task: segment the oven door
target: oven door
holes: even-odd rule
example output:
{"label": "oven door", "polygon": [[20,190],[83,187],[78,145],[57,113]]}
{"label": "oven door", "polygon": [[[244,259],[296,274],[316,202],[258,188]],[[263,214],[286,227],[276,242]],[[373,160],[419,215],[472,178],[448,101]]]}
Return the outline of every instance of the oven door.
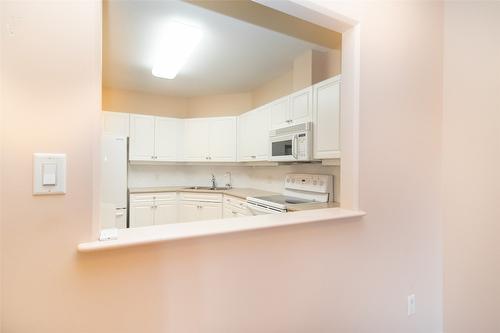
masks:
{"label": "oven door", "polygon": [[275,161],[294,161],[298,160],[298,155],[297,151],[298,149],[298,134],[288,134],[281,136],[274,136],[270,138],[270,160]]}

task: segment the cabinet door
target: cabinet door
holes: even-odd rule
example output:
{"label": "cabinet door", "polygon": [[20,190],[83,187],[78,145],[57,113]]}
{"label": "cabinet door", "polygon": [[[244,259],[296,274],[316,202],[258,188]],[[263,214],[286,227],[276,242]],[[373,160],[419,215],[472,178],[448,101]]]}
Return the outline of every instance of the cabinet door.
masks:
{"label": "cabinet door", "polygon": [[313,90],[312,87],[309,87],[294,93],[290,97],[290,115],[291,125],[312,121],[312,95]]}
{"label": "cabinet door", "polygon": [[118,136],[129,137],[129,114],[127,113],[112,112],[102,111],[102,133],[109,134]]}
{"label": "cabinet door", "polygon": [[222,219],[222,204],[220,203],[216,203],[200,202],[199,205],[200,206],[199,211],[198,220]]}
{"label": "cabinet door", "polygon": [[209,133],[210,156],[210,161],[222,161],[229,162],[236,161],[236,143],[237,139],[236,122],[236,117],[221,117],[219,118],[214,118],[210,120]]}
{"label": "cabinet door", "polygon": [[156,117],[155,120],[155,160],[162,161],[176,161],[178,158],[178,151],[180,151],[182,139],[182,120],[174,118]]}
{"label": "cabinet door", "polygon": [[314,133],[313,156],[315,159],[340,158],[340,76],[335,77],[321,82],[313,86],[313,93],[314,97],[313,102]]}
{"label": "cabinet door", "polygon": [[289,109],[289,98],[290,97],[286,96],[271,103],[266,106],[270,109],[271,119],[271,125],[272,129],[284,127],[289,126],[291,121]]}
{"label": "cabinet door", "polygon": [[155,117],[151,116],[137,115],[130,115],[130,133],[129,152],[130,160],[142,161],[149,160],[154,160],[155,152]]}
{"label": "cabinet door", "polygon": [[251,153],[253,160],[261,161],[265,161],[269,159],[269,146],[270,116],[270,108],[266,106],[260,108],[253,111],[250,122],[249,134],[250,140]]}
{"label": "cabinet door", "polygon": [[188,222],[197,221],[199,218],[199,203],[195,201],[180,201],[178,206],[179,222]]}
{"label": "cabinet door", "polygon": [[205,118],[201,118],[199,119],[186,119],[184,122],[184,140],[183,144],[184,148],[184,159],[187,161],[209,161],[209,120]]}
{"label": "cabinet door", "polygon": [[132,228],[136,227],[149,226],[154,224],[154,210],[153,206],[154,206],[153,202],[145,202],[141,203],[131,204],[130,211],[130,227]]}
{"label": "cabinet door", "polygon": [[178,223],[177,205],[177,201],[157,201],[154,210],[154,224],[156,225],[174,223]]}
{"label": "cabinet door", "polygon": [[223,219],[230,218],[238,217],[238,213],[230,208],[228,207],[224,207],[223,210]]}
{"label": "cabinet door", "polygon": [[250,161],[252,158],[251,151],[252,141],[250,129],[251,123],[252,110],[243,114],[238,117],[238,136],[237,145],[238,161]]}

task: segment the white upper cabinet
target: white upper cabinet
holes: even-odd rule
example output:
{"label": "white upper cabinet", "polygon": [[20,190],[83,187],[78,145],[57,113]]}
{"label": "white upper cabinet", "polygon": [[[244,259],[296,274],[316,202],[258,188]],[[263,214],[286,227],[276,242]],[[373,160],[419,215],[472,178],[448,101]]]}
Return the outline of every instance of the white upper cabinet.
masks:
{"label": "white upper cabinet", "polygon": [[185,119],[184,127],[184,160],[188,161],[225,162],[232,162],[236,161],[236,117],[218,117],[214,118]]}
{"label": "white upper cabinet", "polygon": [[130,160],[139,161],[151,161],[155,159],[155,117],[151,116],[132,114],[130,117],[130,130],[129,153]]}
{"label": "white upper cabinet", "polygon": [[308,87],[304,89],[296,92],[291,95],[290,94],[289,123],[291,125],[312,121],[313,93],[313,87]]}
{"label": "white upper cabinet", "polygon": [[236,161],[237,118],[235,117],[222,117],[218,118],[214,118],[210,119],[209,131],[210,161]]}
{"label": "white upper cabinet", "polygon": [[182,135],[183,123],[182,119],[159,117],[155,117],[155,152],[156,160],[161,161],[176,161],[182,148]]}
{"label": "white upper cabinet", "polygon": [[103,111],[102,114],[102,133],[109,134],[118,136],[129,137],[129,113],[124,113]]}
{"label": "white upper cabinet", "polygon": [[281,98],[270,103],[265,106],[269,108],[271,118],[271,127],[274,129],[288,126],[290,122],[289,101],[290,103],[289,96]]}
{"label": "white upper cabinet", "polygon": [[307,87],[288,96],[279,99],[268,104],[271,116],[271,129],[275,129],[311,121],[312,119],[312,107],[313,91],[312,87]]}
{"label": "white upper cabinet", "polygon": [[270,108],[268,104],[266,106],[250,111],[239,116],[238,125],[238,161],[264,161],[268,160],[269,154],[269,142],[270,120]]}
{"label": "white upper cabinet", "polygon": [[184,124],[184,160],[189,161],[209,161],[209,144],[208,140],[209,132],[208,123],[206,118],[199,118],[197,119],[185,119]]}
{"label": "white upper cabinet", "polygon": [[176,161],[178,158],[178,153],[182,139],[182,119],[160,117],[132,114],[130,117],[130,143],[129,152],[131,161]]}
{"label": "white upper cabinet", "polygon": [[318,83],[313,86],[314,93],[313,108],[314,129],[313,156],[314,159],[319,159],[340,158],[340,75]]}

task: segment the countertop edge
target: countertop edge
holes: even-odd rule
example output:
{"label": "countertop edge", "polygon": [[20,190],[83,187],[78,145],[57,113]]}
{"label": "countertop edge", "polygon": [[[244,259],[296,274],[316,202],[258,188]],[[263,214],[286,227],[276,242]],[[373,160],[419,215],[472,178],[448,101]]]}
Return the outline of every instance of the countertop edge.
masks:
{"label": "countertop edge", "polygon": [[93,241],[80,243],[77,248],[79,252],[85,253],[159,243],[185,239],[202,237],[240,232],[309,223],[313,223],[327,221],[335,221],[356,218],[366,215],[365,211],[337,208],[324,208],[320,209],[308,210],[294,212],[285,214],[273,214],[225,219],[212,220],[144,227],[129,229],[123,229],[118,231],[118,239],[105,241]]}

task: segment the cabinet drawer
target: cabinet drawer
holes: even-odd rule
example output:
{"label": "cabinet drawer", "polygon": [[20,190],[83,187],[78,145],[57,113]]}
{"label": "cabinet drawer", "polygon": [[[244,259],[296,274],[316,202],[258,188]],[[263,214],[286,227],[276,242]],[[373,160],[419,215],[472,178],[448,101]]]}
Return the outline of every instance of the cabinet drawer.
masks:
{"label": "cabinet drawer", "polygon": [[233,206],[239,208],[245,208],[246,206],[246,200],[232,196],[228,195],[224,195],[224,200],[223,198],[224,205],[228,205]]}
{"label": "cabinet drawer", "polygon": [[211,202],[218,202],[218,203],[222,202],[222,194],[218,193],[199,193],[185,192],[181,192],[179,195],[179,199],[185,201],[190,201]]}
{"label": "cabinet drawer", "polygon": [[171,201],[176,200],[177,196],[177,192],[159,192],[157,193],[132,194],[130,196],[130,202],[132,203],[136,202],[155,201],[159,200],[164,201]]}
{"label": "cabinet drawer", "polygon": [[155,196],[151,193],[147,193],[145,194],[131,194],[130,197],[130,203],[139,202],[153,201],[155,200]]}
{"label": "cabinet drawer", "polygon": [[156,193],[155,195],[156,201],[175,201],[177,198],[177,193],[175,192],[166,192],[162,193]]}

